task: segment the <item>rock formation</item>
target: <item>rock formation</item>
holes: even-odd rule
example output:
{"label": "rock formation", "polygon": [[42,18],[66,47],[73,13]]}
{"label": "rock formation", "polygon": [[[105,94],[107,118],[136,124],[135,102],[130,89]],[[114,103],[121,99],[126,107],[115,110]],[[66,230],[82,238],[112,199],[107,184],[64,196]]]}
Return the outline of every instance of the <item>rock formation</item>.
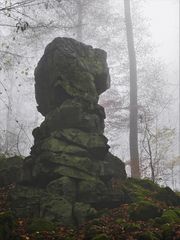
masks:
{"label": "rock formation", "polygon": [[103,107],[98,104],[99,95],[105,91],[110,85],[110,80],[108,67],[106,61],[106,53],[102,50],[93,48],[69,38],[56,38],[46,47],[45,52],[38,65],[35,71],[35,88],[36,98],[38,105],[38,110],[45,118],[44,122],[37,128],[33,131],[34,141],[30,157],[26,158],[24,163],[22,180],[11,195],[13,204],[12,208],[18,215],[35,216],[42,217],[65,224],[78,224],[95,213],[97,208],[105,206],[113,206],[117,202],[119,203],[123,196],[122,192],[114,192],[112,182],[120,182],[126,178],[125,168],[121,160],[114,156],[109,152],[108,139],[103,135],[105,114]]}

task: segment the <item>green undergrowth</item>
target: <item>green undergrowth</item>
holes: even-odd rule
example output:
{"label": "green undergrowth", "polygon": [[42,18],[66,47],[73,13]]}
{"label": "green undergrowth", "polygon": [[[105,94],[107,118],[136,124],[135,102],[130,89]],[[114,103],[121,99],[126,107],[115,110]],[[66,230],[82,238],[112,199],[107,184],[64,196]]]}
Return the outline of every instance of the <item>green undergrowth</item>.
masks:
{"label": "green undergrowth", "polygon": [[161,187],[156,183],[155,183],[148,179],[140,179],[142,180],[130,178],[123,183],[122,184],[122,188],[124,192],[125,190],[127,197],[128,195],[126,202],[129,203],[133,203],[140,202],[146,200],[150,202],[156,202],[154,203],[160,202],[165,205],[172,206],[170,205],[176,206],[180,205],[180,196],[173,191],[168,187]]}
{"label": "green undergrowth", "polygon": [[[180,231],[180,197],[168,187],[162,188],[158,185],[147,179],[142,180],[128,179],[118,186],[124,194],[124,204],[119,204],[117,208],[109,209],[105,208],[98,211],[94,219],[85,222],[76,228],[63,226],[43,218],[15,219],[12,213],[7,209],[6,211],[4,207],[0,214],[0,240],[63,240],[136,240],[176,240],[180,239],[179,235]],[[6,189],[2,188],[0,192],[1,197],[6,195]]]}

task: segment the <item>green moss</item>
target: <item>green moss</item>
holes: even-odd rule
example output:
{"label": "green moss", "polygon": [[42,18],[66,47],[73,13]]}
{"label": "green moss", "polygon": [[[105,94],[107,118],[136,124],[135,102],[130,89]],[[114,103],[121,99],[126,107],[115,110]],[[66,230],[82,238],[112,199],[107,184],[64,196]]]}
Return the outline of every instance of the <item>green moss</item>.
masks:
{"label": "green moss", "polygon": [[60,178],[50,182],[47,187],[47,191],[52,194],[56,194],[62,196],[71,202],[75,200],[77,194],[76,193],[76,182],[72,179],[68,177],[63,177],[61,178]]}
{"label": "green moss", "polygon": [[62,154],[59,156],[55,157],[50,160],[52,163],[56,163],[60,165],[74,168],[78,170],[81,170],[85,172],[90,174],[94,172],[95,168],[94,170],[93,168],[95,165],[91,159],[87,157],[76,156],[72,156],[67,154]]}
{"label": "green moss", "polygon": [[132,203],[147,200],[152,202],[157,202],[157,200],[162,202],[165,204],[176,206],[180,205],[180,197],[168,187],[162,188],[155,183],[154,184],[151,180],[145,179],[137,179],[129,178],[122,186],[123,191],[126,193],[126,202]]}
{"label": "green moss", "polygon": [[163,188],[159,189],[159,191],[154,195],[155,199],[159,200],[160,201],[164,202],[169,205],[178,206],[180,205],[180,197],[168,187]]}
{"label": "green moss", "polygon": [[11,212],[7,211],[9,212],[1,212],[0,215],[0,240],[7,240],[11,239],[12,235],[12,233],[14,226],[14,220]]}
{"label": "green moss", "polygon": [[4,186],[8,185],[12,183],[16,183],[20,181],[21,179],[22,174],[23,158],[19,157],[20,156],[9,157],[9,158],[3,155],[0,155],[0,186]]}
{"label": "green moss", "polygon": [[[123,183],[125,187],[126,183],[126,182],[123,181],[126,179],[125,165],[124,164],[120,159],[109,152],[108,152],[103,162],[102,161],[101,170],[101,176],[106,179],[112,179],[110,178],[117,179],[118,179],[119,183],[118,184],[118,190],[122,191],[121,187]],[[114,190],[116,191],[115,187]],[[117,192],[118,194],[118,191]]]}
{"label": "green moss", "polygon": [[174,210],[168,209],[170,210],[167,210],[164,212],[159,220],[160,223],[165,223],[163,224],[170,223],[180,223],[180,218],[178,214],[179,212],[179,210]]}
{"label": "green moss", "polygon": [[10,194],[9,198],[11,205],[12,210],[16,213],[16,217],[24,218],[28,217],[32,215],[32,208],[34,216],[39,216],[39,206],[43,191],[32,187],[15,186],[17,187],[11,191]]}
{"label": "green moss", "polygon": [[44,122],[43,123],[42,127],[49,132],[52,132],[58,130],[72,128],[77,128],[83,130],[81,131],[94,132],[102,132],[104,125],[102,118],[97,112],[97,105],[96,107],[91,103],[87,101],[83,101],[82,99],[69,99],[65,101],[64,101],[62,105],[51,112],[47,115]]}
{"label": "green moss", "polygon": [[55,229],[55,225],[51,222],[41,218],[37,219],[39,218],[35,219],[33,219],[30,224],[29,224],[27,229],[28,231],[28,232],[32,233],[37,232],[50,231],[54,231]]}
{"label": "green moss", "polygon": [[126,193],[127,197],[129,200],[129,202],[134,202],[143,201],[149,196],[152,194],[152,191],[151,191],[147,189],[142,186],[144,184],[138,184],[142,181],[140,180],[129,178],[124,184],[123,188]]}
{"label": "green moss", "polygon": [[180,208],[177,208],[173,209],[173,210],[180,219]]}
{"label": "green moss", "polygon": [[17,167],[22,167],[23,162],[23,158],[19,156],[7,157],[4,155],[0,155],[0,169],[4,169],[16,167],[19,168]]}
{"label": "green moss", "polygon": [[61,152],[69,154],[78,154],[87,155],[87,154],[86,150],[75,145],[71,145],[65,142],[52,137],[51,137],[42,142],[41,149],[42,150],[56,152]]}
{"label": "green moss", "polygon": [[125,223],[126,222],[125,219],[121,218],[117,218],[119,219],[116,219],[115,223],[116,221],[116,223],[121,225]]}
{"label": "green moss", "polygon": [[140,186],[149,191],[158,191],[160,189],[159,185],[148,179],[132,179],[132,177],[130,181],[135,184]]}
{"label": "green moss", "polygon": [[[95,219],[91,220],[91,223],[92,225],[101,226],[101,222],[99,218],[93,218]],[[96,215],[99,214],[99,210],[96,214]]]}
{"label": "green moss", "polygon": [[36,164],[33,169],[33,174],[34,178],[39,176],[42,180],[43,176],[48,180],[50,177],[55,176],[59,177],[64,176],[70,177],[78,179],[82,179],[86,180],[94,178],[93,176],[96,176],[99,171],[100,167],[98,163],[97,162],[93,162],[90,158],[86,157],[70,155],[67,154],[51,155],[43,153],[36,159]]}
{"label": "green moss", "polygon": [[49,221],[57,222],[57,223],[65,225],[70,225],[73,223],[72,220],[72,204],[68,201],[62,197],[60,197],[56,195],[50,194],[46,194],[48,195],[43,198],[42,199],[41,212],[41,216]]}
{"label": "green moss", "polygon": [[159,208],[159,207],[152,203],[147,201],[142,201],[131,205],[129,211],[129,213],[130,219],[137,220],[146,220],[157,217],[161,216],[162,211]]}
{"label": "green moss", "polygon": [[159,240],[159,238],[157,238],[155,234],[151,232],[147,231],[148,232],[142,233],[138,236],[138,240]]}
{"label": "green moss", "polygon": [[[93,102],[97,102],[98,98],[97,92],[94,84],[94,80],[93,75],[87,72],[80,70],[82,71],[79,71],[76,66],[76,70],[75,72],[73,68],[73,76],[72,76],[74,81],[67,81],[67,79],[62,79],[56,82],[54,86],[55,87],[60,86],[65,90],[68,95],[75,97],[80,97],[83,99],[85,99]],[[70,72],[69,74],[71,74]]]}
{"label": "green moss", "polygon": [[102,233],[103,234],[99,234],[92,238],[92,240],[109,240],[109,238],[106,234]]}
{"label": "green moss", "polygon": [[140,224],[134,223],[124,223],[123,226],[126,232],[127,230],[128,232],[131,231],[137,231],[141,230],[141,228]]}
{"label": "green moss", "polygon": [[176,195],[180,197],[180,192],[179,191],[175,191]]}
{"label": "green moss", "polygon": [[57,169],[55,169],[54,173],[62,176],[67,176],[72,178],[86,180],[88,181],[94,179],[94,178],[87,173],[82,171],[80,170],[82,169],[78,169],[64,166],[61,166],[57,167]]}
{"label": "green moss", "polygon": [[168,223],[167,223],[163,225],[161,225],[161,227],[163,238],[165,240],[172,240],[173,238],[174,232],[173,227],[174,223],[173,225]]}
{"label": "green moss", "polygon": [[81,224],[87,220],[91,219],[96,216],[97,211],[88,204],[87,204],[80,202],[76,202],[73,209],[73,215],[76,220],[76,221],[78,225]]}
{"label": "green moss", "polygon": [[93,202],[97,201],[108,194],[108,190],[104,183],[102,181],[95,178],[94,179],[87,181],[80,181],[79,184],[79,197],[82,201],[89,202]]}
{"label": "green moss", "polygon": [[66,129],[53,132],[52,135],[53,136],[60,139],[65,139],[65,141],[67,141],[71,143],[86,149],[92,154],[97,157],[101,157],[104,156],[108,149],[107,140],[102,134],[94,133],[88,133],[77,129],[69,128],[71,129]]}

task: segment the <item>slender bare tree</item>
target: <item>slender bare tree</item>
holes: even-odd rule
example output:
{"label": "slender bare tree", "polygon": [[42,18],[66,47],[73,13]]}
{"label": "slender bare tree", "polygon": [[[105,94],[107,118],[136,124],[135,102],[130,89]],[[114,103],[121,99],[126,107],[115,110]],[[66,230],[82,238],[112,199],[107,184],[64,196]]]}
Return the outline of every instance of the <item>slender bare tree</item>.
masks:
{"label": "slender bare tree", "polygon": [[137,93],[137,69],[136,56],[134,44],[133,28],[132,24],[131,13],[130,4],[130,0],[124,0],[125,21],[126,27],[127,41],[129,58],[130,78],[130,132],[129,136],[130,150],[131,171],[131,177],[138,178],[140,178],[139,157],[138,146],[138,114]]}

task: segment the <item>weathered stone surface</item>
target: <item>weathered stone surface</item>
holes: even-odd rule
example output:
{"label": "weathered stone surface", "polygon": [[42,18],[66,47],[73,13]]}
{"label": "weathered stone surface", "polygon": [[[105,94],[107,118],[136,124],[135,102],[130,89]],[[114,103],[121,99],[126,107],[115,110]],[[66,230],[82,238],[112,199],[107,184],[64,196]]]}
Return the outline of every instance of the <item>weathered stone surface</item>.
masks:
{"label": "weathered stone surface", "polygon": [[13,236],[13,232],[15,224],[15,222],[11,212],[7,211],[8,212],[0,212],[0,240],[9,240],[14,239]]}
{"label": "weathered stone surface", "polygon": [[13,210],[16,217],[21,217],[19,218],[26,217],[39,217],[40,215],[40,209],[43,192],[43,190],[28,186],[17,186],[16,188],[11,191],[10,197],[11,207]]}
{"label": "weathered stone surface", "polygon": [[100,174],[101,178],[109,180],[112,178],[116,178],[122,180],[126,178],[126,172],[124,167],[124,163],[121,161],[120,161],[118,157],[116,157],[110,153],[108,153],[105,158],[101,166],[101,172]]}
{"label": "weathered stone surface", "polygon": [[38,185],[42,186],[48,183],[55,178],[61,177],[62,176],[66,176],[71,177],[77,179],[88,179],[92,177],[92,176],[96,176],[100,171],[101,170],[100,165],[97,161],[97,163],[93,162],[90,158],[86,157],[79,156],[73,155],[69,155],[65,153],[61,154],[52,154],[49,152],[45,152],[45,153],[40,155],[36,160],[36,164],[34,166],[32,170],[32,179],[34,183],[35,181],[37,186]]}
{"label": "weathered stone surface", "polygon": [[180,204],[180,197],[174,192],[173,191],[173,190],[168,187],[164,187],[166,188],[163,188],[155,194],[155,198],[160,201],[165,201],[166,203],[166,204],[170,205],[179,206]]}
{"label": "weathered stone surface", "polygon": [[89,132],[98,132],[103,133],[104,127],[104,120],[103,115],[101,109],[86,102],[79,101],[79,100],[74,99],[72,100],[67,100],[63,102],[61,106],[52,111],[46,115],[45,120],[41,126],[43,131],[51,133],[51,132],[59,129],[74,128],[80,129]]}
{"label": "weathered stone surface", "polygon": [[104,182],[98,179],[94,178],[94,179],[86,181],[87,180],[80,181],[78,187],[79,187],[78,191],[79,193],[79,197],[83,202],[88,203],[94,203],[98,202],[103,201],[104,197],[106,197],[108,196],[108,192],[109,190],[107,186],[106,186]]}
{"label": "weathered stone surface", "polygon": [[41,217],[53,222],[57,222],[57,223],[65,225],[69,225],[73,224],[72,211],[72,204],[64,198],[57,195],[47,194],[48,195],[43,198],[42,199],[41,211],[40,215]]}
{"label": "weathered stone surface", "polygon": [[45,139],[37,149],[40,153],[44,151],[48,151],[56,153],[61,153],[72,154],[80,156],[87,156],[88,154],[86,150],[82,148],[75,145],[71,145],[64,141],[62,141],[56,138],[50,137],[46,139]]}
{"label": "weathered stone surface", "polygon": [[0,187],[8,185],[12,183],[15,183],[21,180],[22,174],[23,158],[19,157],[20,156],[9,157],[9,158],[2,155],[0,157]]}
{"label": "weathered stone surface", "polygon": [[[24,160],[23,171],[21,185],[14,192],[12,207],[19,216],[23,215],[23,208],[25,216],[31,215],[67,225],[72,224],[79,224],[96,213],[93,207],[108,206],[114,206],[121,201],[122,196],[124,196],[122,192],[113,194],[112,179],[122,181],[126,179],[125,167],[121,160],[109,153],[109,147],[107,138],[103,135],[105,114],[103,108],[98,103],[99,95],[106,90],[109,86],[110,81],[109,72],[106,61],[106,53],[102,50],[93,48],[72,39],[62,38],[56,38],[53,42],[48,45],[35,71],[35,90],[38,109],[46,118],[41,125],[33,131],[34,141],[34,145],[31,150],[31,156]],[[22,194],[18,191],[22,188]]]}
{"label": "weathered stone surface", "polygon": [[38,65],[35,71],[36,83],[35,87],[36,93],[36,99],[39,106],[38,109],[44,116],[52,110],[61,105],[66,99],[73,98],[77,97],[85,100],[91,102],[98,102],[98,94],[102,93],[109,87],[110,83],[109,71],[107,66],[106,59],[106,53],[102,50],[98,49],[94,49],[90,46],[83,44],[72,39],[64,38],[56,38],[46,47],[45,52]]}
{"label": "weathered stone surface", "polygon": [[50,182],[47,186],[47,189],[48,193],[53,194],[57,194],[72,202],[74,202],[76,200],[77,196],[77,182],[73,181],[75,180],[69,177],[62,177],[60,178]]}
{"label": "weathered stone surface", "polygon": [[97,132],[89,133],[85,132],[75,128],[73,129],[66,129],[59,131],[53,132],[52,135],[57,138],[60,139],[62,139],[70,144],[74,144],[81,147],[81,148],[85,149],[95,158],[104,158],[108,151],[109,147],[107,144],[108,141],[106,137],[101,134],[95,133]]}
{"label": "weathered stone surface", "polygon": [[86,221],[90,219],[91,219],[96,216],[97,212],[94,208],[91,207],[91,205],[80,202],[76,202],[73,208],[73,213],[74,219],[77,225],[81,224]]}

